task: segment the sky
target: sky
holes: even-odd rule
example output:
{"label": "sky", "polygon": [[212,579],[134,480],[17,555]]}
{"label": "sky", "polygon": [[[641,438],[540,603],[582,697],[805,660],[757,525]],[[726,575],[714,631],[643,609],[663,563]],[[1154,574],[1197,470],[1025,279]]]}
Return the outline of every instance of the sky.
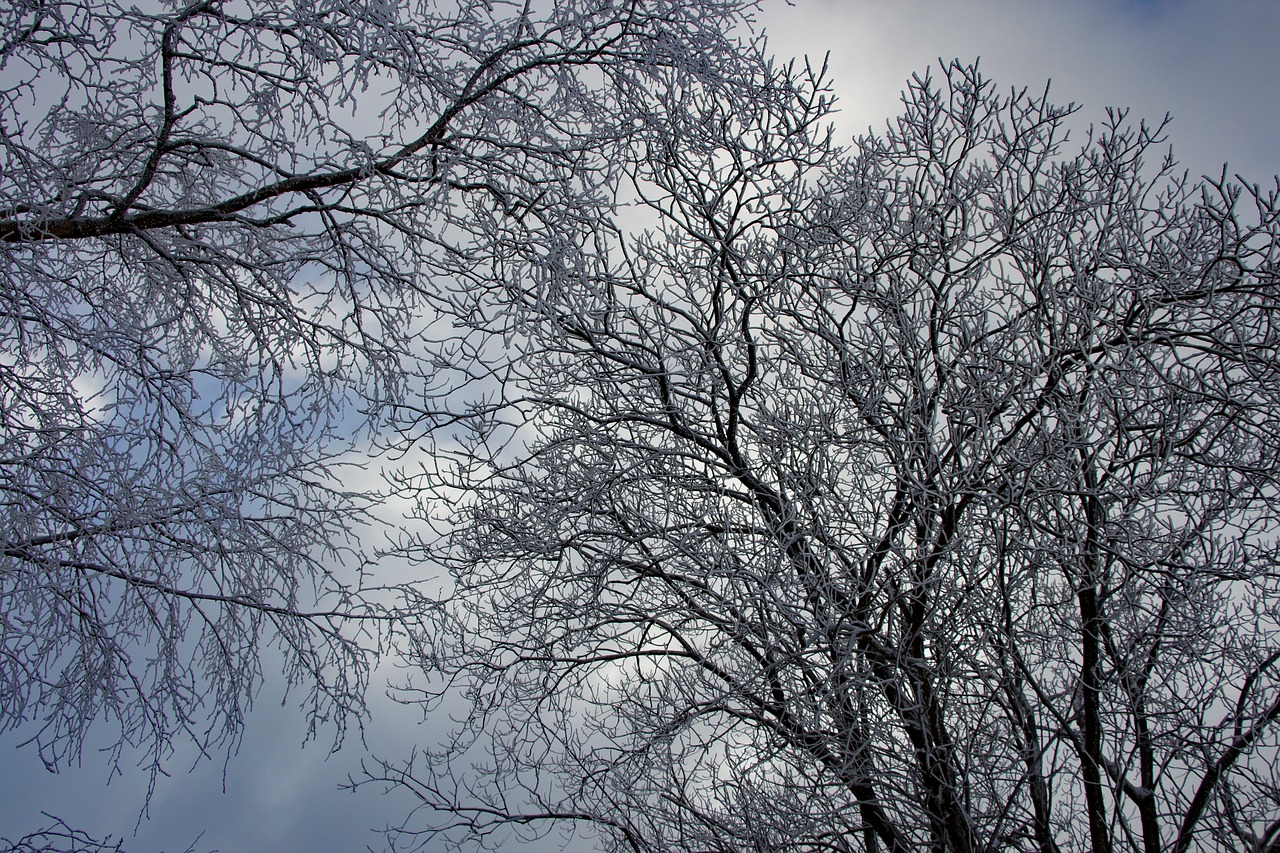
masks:
{"label": "sky", "polygon": [[792,8],[769,6],[762,20],[778,56],[828,56],[841,112],[836,120],[846,137],[882,126],[897,111],[902,84],[913,74],[937,67],[938,60],[979,60],[984,74],[1002,89],[1026,87],[1036,94],[1048,84],[1053,102],[1080,104],[1080,128],[1104,120],[1106,107],[1128,108],[1131,118],[1157,122],[1170,113],[1169,137],[1178,162],[1194,176],[1220,173],[1224,163],[1251,182],[1269,183],[1280,168],[1280,110],[1276,96],[1280,65],[1275,46],[1280,29],[1280,3],[1267,0],[959,0],[796,0]]}
{"label": "sky", "polygon": [[[1177,159],[1194,176],[1219,173],[1225,164],[1248,181],[1270,184],[1280,169],[1280,109],[1275,94],[1280,74],[1280,0],[796,0],[791,6],[772,1],[759,18],[775,54],[783,58],[828,55],[838,103],[837,134],[847,140],[870,127],[878,129],[895,114],[904,80],[947,59],[980,60],[984,73],[1001,87],[1049,88],[1054,102],[1080,104],[1079,127],[1103,120],[1107,106],[1127,108],[1134,119],[1174,117],[1167,133]],[[0,837],[13,839],[44,824],[41,808],[97,835],[115,834],[130,851],[182,851],[199,836],[197,851],[357,851],[381,846],[375,829],[402,818],[414,804],[401,793],[380,796],[373,788],[353,793],[338,790],[369,750],[386,757],[405,756],[414,743],[429,744],[440,721],[422,722],[415,711],[398,707],[374,690],[364,746],[357,735],[331,756],[324,736],[300,750],[307,724],[291,706],[280,707],[282,685],[269,681],[249,718],[242,748],[224,769],[221,761],[204,761],[188,772],[193,756],[176,756],[140,823],[145,778],[128,772],[113,779],[103,758],[88,751],[79,766],[54,775],[46,772],[32,749],[21,746],[23,731],[0,736]]]}

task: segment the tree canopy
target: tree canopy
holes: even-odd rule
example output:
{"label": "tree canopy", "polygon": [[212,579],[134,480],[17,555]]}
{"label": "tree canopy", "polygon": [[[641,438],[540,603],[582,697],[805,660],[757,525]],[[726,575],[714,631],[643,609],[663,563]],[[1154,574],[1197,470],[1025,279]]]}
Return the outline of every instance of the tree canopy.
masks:
{"label": "tree canopy", "polygon": [[[472,708],[449,743],[371,774],[411,789],[428,807],[402,837],[410,845],[475,842],[569,822],[589,827],[606,850],[660,851],[1274,850],[1280,843],[1280,795],[1274,758],[1280,712],[1276,542],[1279,429],[1277,192],[1181,177],[1162,149],[1162,131],[1113,113],[1077,147],[1064,140],[1070,111],[1022,90],[1004,94],[969,64],[911,81],[897,122],[841,151],[830,144],[821,75],[793,72],[791,105],[731,111],[713,94],[685,98],[659,132],[639,138],[626,177],[651,226],[631,231],[616,221],[552,246],[512,236],[518,267],[472,269],[464,287],[477,304],[503,305],[525,354],[509,378],[511,418],[438,456],[439,468],[415,483],[427,514],[454,508],[422,552],[452,570],[448,615],[420,637],[425,704],[463,692]],[[478,308],[476,329],[497,332]]]}
{"label": "tree canopy", "polygon": [[[1081,141],[1066,139],[1073,110],[1021,89],[1006,92],[960,61],[910,81],[897,120],[843,148],[832,138],[825,70],[770,61],[761,42],[734,40],[751,7],[736,0],[278,4],[225,0],[149,5],[25,0],[0,13],[0,602],[0,730],[25,731],[52,770],[79,759],[89,733],[109,728],[115,763],[142,754],[153,784],[178,743],[233,752],[273,645],[314,726],[360,721],[371,665],[385,653],[408,665],[400,697],[456,724],[449,739],[371,761],[362,784],[391,784],[422,804],[387,840],[394,848],[495,847],[567,827],[614,851],[1280,851],[1280,493],[1280,190],[1186,177],[1164,151],[1164,130],[1112,112]],[[381,500],[409,498],[418,516],[398,540],[373,543]],[[61,821],[9,844],[111,849]],[[380,558],[412,559],[422,582],[381,581]]]}
{"label": "tree canopy", "polygon": [[246,710],[262,679],[261,648],[276,646],[289,682],[306,692],[312,726],[329,720],[338,734],[361,715],[370,662],[402,618],[424,605],[409,584],[386,590],[366,571],[373,555],[366,526],[383,487],[351,485],[369,456],[453,416],[440,396],[474,381],[470,341],[437,334],[434,299],[454,259],[488,252],[493,216],[549,227],[595,218],[614,180],[614,156],[649,103],[650,79],[668,73],[736,81],[741,60],[723,31],[744,11],[738,2],[557,2],[544,10],[506,2],[247,2],[133,3],[23,0],[0,10],[0,339],[0,731],[24,726],[51,770],[79,760],[87,731],[114,727],[115,757],[141,752],[154,777],[177,741],[193,741],[200,752],[236,744]]}

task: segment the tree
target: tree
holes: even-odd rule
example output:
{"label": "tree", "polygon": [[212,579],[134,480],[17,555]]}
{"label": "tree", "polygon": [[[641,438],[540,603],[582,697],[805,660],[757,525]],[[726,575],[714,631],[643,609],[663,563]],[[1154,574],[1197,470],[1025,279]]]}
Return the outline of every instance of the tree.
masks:
{"label": "tree", "polygon": [[398,618],[424,604],[410,586],[382,589],[365,580],[372,556],[365,534],[381,489],[353,486],[350,477],[374,453],[449,421],[448,392],[469,382],[468,341],[441,330],[427,300],[454,260],[487,251],[491,220],[518,219],[531,231],[593,219],[635,116],[649,108],[649,78],[674,66],[705,79],[734,77],[735,48],[721,30],[744,12],[737,0],[567,0],[544,12],[511,2],[156,2],[19,0],[0,11],[0,248],[0,461],[0,730],[24,729],[54,771],[79,757],[90,729],[114,745],[114,760],[141,755],[154,780],[179,739],[201,752],[234,745],[262,676],[262,645],[277,647],[289,684],[305,691],[312,726],[359,719],[370,663]]}
{"label": "tree", "polygon": [[450,606],[415,648],[424,673],[405,699],[451,710],[461,721],[449,743],[370,768],[369,777],[412,791],[424,805],[397,838],[411,848],[589,827],[607,849],[650,851],[1280,850],[1280,671],[1280,492],[1279,193],[1220,180],[1188,181],[1161,152],[1163,126],[1132,125],[1116,112],[1066,156],[1068,110],[1021,90],[1002,95],[971,66],[951,64],[940,79],[913,78],[897,122],[839,152],[822,129],[829,106],[819,73],[791,71],[793,102],[750,108],[692,88],[644,134],[627,171],[640,213],[550,245],[524,239],[513,222],[507,266],[463,269],[476,329],[491,329],[484,303],[513,305],[524,356],[508,379],[509,415],[438,451],[438,466],[405,483],[440,533],[419,543],[422,556],[450,565]]}

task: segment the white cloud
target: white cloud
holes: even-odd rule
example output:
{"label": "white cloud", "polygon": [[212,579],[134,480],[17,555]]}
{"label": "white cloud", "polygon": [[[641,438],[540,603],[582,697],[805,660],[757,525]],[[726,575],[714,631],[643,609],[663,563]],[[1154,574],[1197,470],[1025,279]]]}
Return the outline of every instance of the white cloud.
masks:
{"label": "white cloud", "polygon": [[1280,36],[1280,3],[1221,0],[1213,2],[1140,2],[1133,0],[969,0],[959,3],[937,0],[796,0],[794,9],[772,3],[760,19],[779,55],[807,54],[818,59],[828,50],[840,108],[840,130],[847,136],[872,126],[878,130],[897,112],[898,94],[909,75],[937,66],[937,60],[981,58],[981,67],[1000,87],[1025,86],[1038,91],[1051,79],[1055,102],[1082,104],[1082,124],[1100,121],[1107,106],[1131,107],[1131,117],[1158,121],[1168,112],[1175,118],[1169,133],[1179,162],[1194,175],[1219,172],[1224,161],[1251,181],[1267,182],[1280,171],[1280,111],[1274,107],[1274,88],[1280,69],[1274,46]]}

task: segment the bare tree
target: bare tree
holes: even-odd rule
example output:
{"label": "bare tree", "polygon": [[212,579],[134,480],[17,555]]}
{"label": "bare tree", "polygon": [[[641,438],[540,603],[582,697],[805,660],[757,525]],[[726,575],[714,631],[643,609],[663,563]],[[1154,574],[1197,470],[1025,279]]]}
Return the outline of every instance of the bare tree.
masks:
{"label": "bare tree", "polygon": [[649,230],[602,225],[591,239],[536,246],[513,232],[510,268],[472,270],[468,291],[517,308],[525,357],[508,383],[512,417],[440,450],[439,467],[410,482],[441,532],[422,552],[451,566],[452,603],[441,629],[418,636],[423,675],[406,699],[469,708],[450,743],[371,769],[369,776],[411,790],[424,805],[397,837],[407,847],[589,826],[608,849],[806,851],[1280,850],[1280,671],[1280,493],[1279,225],[1277,191],[1180,177],[1160,151],[1163,127],[1133,126],[1115,112],[1073,154],[1063,155],[1070,111],[1024,91],[1001,94],[971,66],[950,65],[941,80],[913,79],[897,122],[840,153],[822,133],[827,106],[819,74],[793,75],[793,102],[749,108],[689,89],[629,169]]}
{"label": "bare tree", "polygon": [[67,825],[65,821],[45,814],[51,821],[48,826],[36,832],[30,833],[14,841],[0,837],[0,849],[8,853],[123,853],[123,840],[114,840],[110,837],[100,841],[89,836],[83,832]]}
{"label": "bare tree", "polygon": [[359,717],[370,663],[399,609],[416,604],[409,588],[381,590],[364,578],[368,554],[359,537],[378,494],[352,480],[351,450],[384,447],[448,421],[441,395],[476,378],[467,372],[471,342],[442,331],[426,299],[459,260],[488,251],[494,221],[562,231],[595,218],[636,115],[652,109],[648,79],[672,67],[705,81],[733,78],[734,47],[723,32],[743,11],[737,0],[565,0],[541,12],[528,3],[490,2],[154,2],[19,0],[0,9],[0,533],[0,730],[25,730],[52,770],[78,758],[91,728],[114,745],[114,758],[141,754],[154,779],[179,738],[201,751],[234,746],[262,673],[262,645],[278,647],[289,684],[305,690],[312,726]]}

